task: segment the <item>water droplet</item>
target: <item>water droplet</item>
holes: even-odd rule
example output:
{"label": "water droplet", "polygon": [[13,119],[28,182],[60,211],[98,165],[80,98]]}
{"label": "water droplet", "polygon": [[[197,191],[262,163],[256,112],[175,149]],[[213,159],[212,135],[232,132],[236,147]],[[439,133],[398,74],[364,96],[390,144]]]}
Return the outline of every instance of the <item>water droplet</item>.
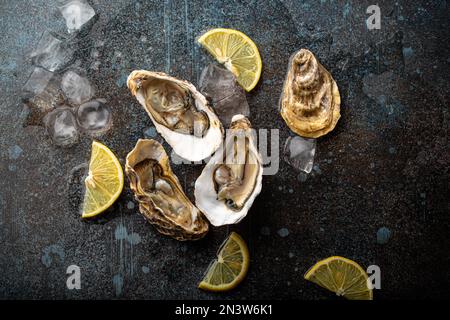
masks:
{"label": "water droplet", "polygon": [[115,239],[118,240],[123,240],[127,238],[127,236],[128,236],[126,227],[121,224],[120,224],[116,227],[115,234]]}
{"label": "water droplet", "polygon": [[50,267],[53,261],[52,255],[55,256],[59,257],[60,262],[64,262],[65,255],[64,250],[60,245],[55,244],[45,247],[43,250],[43,254],[41,257],[41,262],[48,268]]}
{"label": "water droplet", "polygon": [[385,244],[388,242],[391,235],[391,231],[387,228],[385,227],[381,227],[377,232],[377,243],[380,244]]}
{"label": "water droplet", "polygon": [[297,179],[301,182],[305,182],[307,180],[308,176],[308,174],[304,172],[302,172],[298,175]]}
{"label": "water droplet", "polygon": [[135,233],[133,233],[127,236],[127,238],[128,243],[130,243],[132,245],[136,245],[140,243],[141,242],[141,238],[139,234]]}
{"label": "water droplet", "polygon": [[123,284],[123,278],[120,274],[116,274],[115,276],[114,274],[112,281],[116,291],[116,296],[120,296],[122,294]]}
{"label": "water droplet", "polygon": [[17,160],[21,155],[23,151],[21,147],[17,145],[13,145],[15,146],[11,146],[8,150],[8,154],[10,159],[13,160]]}
{"label": "water droplet", "polygon": [[282,228],[277,231],[279,232],[277,232],[280,237],[284,237],[283,238],[288,236],[289,234],[289,230],[286,228]]}
{"label": "water droplet", "polygon": [[407,59],[413,56],[413,49],[410,47],[404,47],[403,50],[403,55],[405,59]]}
{"label": "water droplet", "polygon": [[144,133],[145,137],[149,138],[153,138],[156,137],[157,133],[157,132],[155,128],[156,127],[150,127],[148,128],[144,131]]}

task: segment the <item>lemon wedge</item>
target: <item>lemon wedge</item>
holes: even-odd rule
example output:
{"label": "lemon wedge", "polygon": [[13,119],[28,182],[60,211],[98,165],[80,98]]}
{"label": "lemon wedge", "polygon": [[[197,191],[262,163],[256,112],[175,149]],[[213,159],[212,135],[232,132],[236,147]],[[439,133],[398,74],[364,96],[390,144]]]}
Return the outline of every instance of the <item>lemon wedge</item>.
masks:
{"label": "lemon wedge", "polygon": [[304,277],[305,279],[317,284],[320,286],[348,299],[353,300],[373,300],[373,295],[372,290],[369,286],[367,273],[355,262],[346,258],[338,256],[333,256],[318,262],[308,270]]}
{"label": "lemon wedge", "polygon": [[89,166],[89,172],[84,182],[85,184],[85,193],[82,208],[82,218],[88,218],[93,217],[108,209],[118,198],[122,191],[124,183],[124,177],[122,168],[117,158],[109,148],[97,141],[93,141]]}
{"label": "lemon wedge", "polygon": [[260,79],[262,68],[262,61],[257,47],[253,41],[245,34],[237,30],[220,28],[216,28],[205,33],[197,40],[217,61],[221,63],[236,76],[238,82],[247,92],[252,90],[256,85]]}
{"label": "lemon wedge", "polygon": [[244,240],[237,233],[232,232],[222,245],[219,250],[217,255],[217,259],[213,260],[208,269],[203,279],[198,286],[201,289],[208,291],[213,291],[217,292],[230,290],[236,287],[245,277],[247,273],[249,264],[249,254],[247,246]]}

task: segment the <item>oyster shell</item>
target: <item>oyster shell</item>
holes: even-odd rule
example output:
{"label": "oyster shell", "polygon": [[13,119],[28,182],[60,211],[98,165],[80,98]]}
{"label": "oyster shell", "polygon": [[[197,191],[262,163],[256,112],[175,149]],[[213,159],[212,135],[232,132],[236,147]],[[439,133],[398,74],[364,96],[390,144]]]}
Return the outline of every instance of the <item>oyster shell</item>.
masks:
{"label": "oyster shell", "polygon": [[208,232],[208,224],[199,210],[192,204],[183,191],[177,178],[173,173],[170,167],[169,159],[164,149],[160,143],[154,140],[139,139],[135,147],[127,156],[125,170],[130,182],[130,186],[139,204],[139,208],[141,213],[150,223],[154,224],[157,230],[161,233],[172,237],[178,240],[193,240],[201,238]]}
{"label": "oyster shell", "polygon": [[263,170],[261,157],[255,145],[253,134],[249,120],[244,115],[235,115],[232,120],[225,142],[222,146],[211,158],[196,181],[194,192],[197,206],[205,215],[210,222],[215,226],[237,223],[246,216],[257,195],[260,193],[262,186],[262,176]]}
{"label": "oyster shell", "polygon": [[301,49],[293,55],[290,61],[281,99],[281,114],[290,129],[299,135],[305,137],[316,138],[324,135],[333,130],[340,117],[340,94],[336,83],[329,72],[319,63],[314,55],[309,50]]}
{"label": "oyster shell", "polygon": [[179,156],[191,161],[199,161],[209,156],[218,149],[223,139],[223,126],[216,115],[209,105],[207,100],[191,83],[174,78],[160,72],[153,72],[142,70],[135,70],[129,76],[127,82],[128,88],[144,108],[153,122],[156,129],[163,137]]}

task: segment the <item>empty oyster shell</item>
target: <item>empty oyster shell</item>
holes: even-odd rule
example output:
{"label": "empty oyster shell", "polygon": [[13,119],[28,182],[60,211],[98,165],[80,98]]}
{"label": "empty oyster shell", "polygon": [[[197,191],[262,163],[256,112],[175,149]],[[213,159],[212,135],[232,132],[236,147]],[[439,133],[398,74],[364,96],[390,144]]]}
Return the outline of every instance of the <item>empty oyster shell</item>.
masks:
{"label": "empty oyster shell", "polygon": [[237,223],[246,216],[256,197],[260,193],[262,186],[262,176],[263,170],[261,157],[255,145],[253,134],[249,120],[244,115],[235,115],[233,119],[224,144],[211,158],[196,181],[194,192],[197,206],[214,226]]}
{"label": "empty oyster shell", "polygon": [[290,61],[281,99],[281,114],[290,129],[301,136],[315,138],[322,136],[333,130],[340,116],[340,94],[336,83],[329,72],[319,63],[314,55],[309,50],[301,49],[293,55]]}
{"label": "empty oyster shell", "polygon": [[141,213],[150,223],[154,224],[157,230],[161,233],[172,237],[178,240],[193,240],[201,238],[208,232],[208,224],[198,209],[192,204],[183,191],[177,178],[173,173],[170,167],[169,159],[164,149],[160,143],[154,140],[139,139],[135,147],[127,156],[125,170],[130,182],[130,186],[139,204],[139,208]]}
{"label": "empty oyster shell", "polygon": [[191,83],[174,78],[160,72],[153,72],[142,70],[135,70],[128,76],[127,85],[130,90],[147,112],[154,124],[156,129],[180,157],[193,161],[199,161],[209,156],[217,150],[223,139],[223,127],[217,116],[209,105],[207,100]]}

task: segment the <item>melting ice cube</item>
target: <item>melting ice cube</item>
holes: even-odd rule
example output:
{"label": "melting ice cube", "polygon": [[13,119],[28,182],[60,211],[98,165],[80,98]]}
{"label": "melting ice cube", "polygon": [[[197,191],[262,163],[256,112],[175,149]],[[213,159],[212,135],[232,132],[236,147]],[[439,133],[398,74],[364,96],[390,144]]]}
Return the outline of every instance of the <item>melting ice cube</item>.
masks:
{"label": "melting ice cube", "polygon": [[94,100],[83,104],[79,107],[76,114],[77,122],[80,128],[88,132],[97,132],[104,131],[110,128],[111,122],[111,109],[104,103],[107,101],[98,100]]}
{"label": "melting ice cube", "polygon": [[74,115],[69,107],[62,107],[56,109],[49,113],[45,116],[44,121],[48,133],[55,144],[61,146],[69,146],[77,142],[79,136],[77,128],[76,120]]}
{"label": "melting ice cube", "polygon": [[36,67],[25,84],[24,87],[24,91],[35,94],[35,95],[39,94],[44,91],[53,75],[53,73],[49,71],[39,67]]}
{"label": "melting ice cube", "polygon": [[286,140],[284,148],[284,160],[288,163],[293,167],[297,169],[305,172],[310,173],[313,167],[315,153],[316,147],[316,139],[307,138],[303,138],[299,136],[290,137]]}
{"label": "melting ice cube", "polygon": [[233,116],[237,114],[241,114],[248,116],[250,112],[246,97],[245,92],[236,81],[235,76],[230,71],[215,64],[209,64],[202,72],[199,83],[200,91],[210,98],[212,100],[213,106],[219,118],[224,124],[229,125]]}
{"label": "melting ice cube", "polygon": [[52,72],[63,69],[65,67],[70,64],[73,58],[73,50],[68,45],[68,44],[57,38],[51,33],[47,31],[44,31],[38,44],[34,51],[30,55],[31,60],[34,65],[40,66]]}
{"label": "melting ice cube", "polygon": [[95,92],[88,79],[78,74],[73,71],[67,71],[63,76],[61,82],[61,88],[67,98],[71,103],[75,105],[79,105],[89,100],[94,96]]}
{"label": "melting ice cube", "polygon": [[95,11],[86,1],[82,0],[72,0],[61,6],[58,8],[66,21],[66,25],[69,33],[71,33],[81,29],[82,26],[95,16]]}

